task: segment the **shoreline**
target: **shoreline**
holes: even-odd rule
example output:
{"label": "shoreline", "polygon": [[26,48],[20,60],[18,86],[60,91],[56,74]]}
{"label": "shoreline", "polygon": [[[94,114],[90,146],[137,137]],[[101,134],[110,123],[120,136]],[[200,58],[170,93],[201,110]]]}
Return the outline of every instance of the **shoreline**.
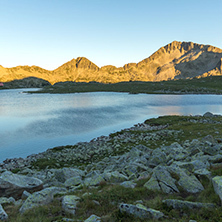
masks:
{"label": "shoreline", "polygon": [[[33,154],[24,159],[20,158],[8,159],[0,166],[0,189],[0,203],[3,207],[0,212],[11,221],[30,221],[34,218],[51,218],[51,221],[85,221],[90,217],[95,217],[104,222],[121,221],[129,222],[138,221],[142,218],[146,221],[153,221],[161,218],[161,221],[184,221],[195,220],[208,221],[209,215],[216,220],[221,217],[217,214],[222,210],[221,203],[222,195],[218,190],[222,189],[222,133],[222,115],[216,115],[208,112],[203,115],[187,116],[164,116],[148,119],[144,122],[111,134],[104,136],[97,137],[88,142],[80,142],[74,145],[55,147],[38,154]],[[51,213],[54,208],[57,213]]]}

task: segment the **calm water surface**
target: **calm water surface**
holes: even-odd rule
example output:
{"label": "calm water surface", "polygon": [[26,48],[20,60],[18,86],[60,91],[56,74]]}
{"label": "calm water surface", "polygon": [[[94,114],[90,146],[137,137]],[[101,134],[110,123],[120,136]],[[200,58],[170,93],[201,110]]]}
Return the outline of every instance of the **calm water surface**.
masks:
{"label": "calm water surface", "polygon": [[33,153],[37,153],[56,146],[74,144],[81,141],[88,141],[95,137],[102,135],[107,135],[118,130],[128,127],[152,117],[156,117],[160,115],[175,114],[182,114],[186,115],[191,114],[203,114],[208,111],[219,114],[222,113],[222,95],[155,95],[139,94],[135,95],[124,93],[101,92],[93,93],[65,94],[30,94],[22,93],[25,89],[17,89],[15,90],[0,90],[0,162],[7,158],[18,157],[24,157]]}

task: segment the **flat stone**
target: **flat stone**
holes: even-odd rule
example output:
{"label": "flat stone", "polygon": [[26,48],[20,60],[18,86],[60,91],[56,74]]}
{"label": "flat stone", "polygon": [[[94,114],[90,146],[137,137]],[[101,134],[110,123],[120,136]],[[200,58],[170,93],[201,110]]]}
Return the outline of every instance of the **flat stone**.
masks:
{"label": "flat stone", "polygon": [[135,217],[142,219],[159,219],[165,216],[164,215],[162,212],[155,210],[151,208],[148,208],[141,204],[134,205],[130,204],[123,203],[119,205],[119,208],[120,212],[129,214],[134,216]]}
{"label": "flat stone", "polygon": [[213,208],[217,205],[210,203],[205,203],[195,202],[185,201],[174,199],[165,199],[167,200],[163,200],[163,204],[164,203],[169,207],[171,207],[175,209],[185,209],[183,208],[192,209],[209,208]]}
{"label": "flat stone", "polygon": [[120,185],[125,187],[126,188],[136,188],[134,187],[138,184],[131,182],[133,181],[125,181],[121,183],[120,184]]}

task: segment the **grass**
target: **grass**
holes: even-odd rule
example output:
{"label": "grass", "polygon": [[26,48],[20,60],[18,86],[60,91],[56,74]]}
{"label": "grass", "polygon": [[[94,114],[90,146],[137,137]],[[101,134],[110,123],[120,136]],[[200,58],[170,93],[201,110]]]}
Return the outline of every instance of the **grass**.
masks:
{"label": "grass", "polygon": [[[166,215],[166,218],[160,221],[189,221],[190,219],[194,219],[198,221],[220,221],[222,218],[222,210],[219,197],[214,193],[212,183],[208,180],[200,180],[206,189],[200,193],[194,194],[185,193],[166,194],[156,191],[147,190],[143,185],[149,178],[137,181],[137,185],[134,189],[122,187],[122,186],[113,184],[101,183],[96,189],[84,187],[80,190],[72,192],[71,194],[79,196],[81,201],[77,204],[76,215],[74,216],[66,213],[61,207],[61,198],[57,197],[54,201],[46,206],[37,207],[23,214],[19,214],[19,207],[17,206],[8,205],[4,207],[9,216],[11,222],[35,222],[40,221],[42,222],[59,221],[64,217],[75,219],[77,221],[82,221],[94,214],[101,217],[102,221],[109,222],[120,221],[124,222],[139,221],[155,221],[153,220],[143,220],[135,218],[131,215],[127,215],[119,211],[118,207],[120,203],[136,204],[136,201],[142,201],[145,206],[161,211]],[[165,199],[177,199],[191,201],[196,201],[216,204],[216,208],[212,209],[188,210],[185,209],[181,210],[176,210],[168,207],[161,202]],[[82,195],[86,193],[90,195]]]}
{"label": "grass", "polygon": [[171,93],[180,94],[185,94],[189,93],[196,94],[221,94],[222,92],[221,84],[222,80],[222,76],[209,76],[211,77],[200,78],[173,80],[157,82],[141,82],[139,81],[121,82],[113,84],[108,84],[96,82],[91,82],[87,83],[83,82],[65,82],[57,83],[52,86],[48,86],[44,87],[41,91],[35,92],[30,93],[69,93],[92,92],[105,92],[103,91],[110,92],[127,92],[133,94],[142,93],[153,94],[173,94]]}

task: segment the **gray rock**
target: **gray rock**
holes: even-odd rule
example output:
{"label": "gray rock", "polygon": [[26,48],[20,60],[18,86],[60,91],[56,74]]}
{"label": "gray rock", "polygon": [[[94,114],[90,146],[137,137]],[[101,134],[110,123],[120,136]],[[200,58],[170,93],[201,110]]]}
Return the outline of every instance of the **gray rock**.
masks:
{"label": "gray rock", "polygon": [[200,182],[194,175],[187,171],[179,168],[175,168],[171,167],[173,168],[169,168],[170,172],[178,175],[179,176],[179,180],[177,182],[180,187],[185,191],[189,193],[196,193],[200,192],[205,189],[204,188],[202,184]]}
{"label": "gray rock", "polygon": [[91,215],[88,219],[84,220],[84,222],[101,222],[101,218],[95,215]]}
{"label": "gray rock", "polygon": [[123,203],[119,205],[119,208],[120,212],[129,214],[134,216],[135,217],[142,219],[159,219],[164,217],[164,214],[162,212],[149,208],[148,208],[141,204],[134,205],[130,204]]}
{"label": "gray rock", "polygon": [[14,204],[15,203],[15,199],[12,197],[8,198],[4,197],[1,197],[0,199],[0,203],[1,205],[8,204],[12,204],[10,203]]}
{"label": "gray rock", "polygon": [[159,148],[158,148],[153,151],[148,163],[150,167],[155,167],[159,165],[160,164],[165,164],[167,161],[166,154]]}
{"label": "gray rock", "polygon": [[120,185],[125,187],[126,188],[136,188],[134,187],[138,184],[131,182],[133,181],[125,181],[121,183],[120,184]]}
{"label": "gray rock", "polygon": [[167,167],[163,166],[158,166],[153,170],[153,174],[149,181],[145,183],[144,186],[145,187],[150,190],[159,190],[164,192],[165,193],[172,193],[179,192],[179,191],[175,183],[177,181],[173,178],[172,178],[171,174],[168,172]]}
{"label": "gray rock", "polygon": [[99,185],[103,180],[104,182],[104,180],[103,176],[98,173],[93,174],[91,177],[85,178],[85,180],[83,182],[84,185],[87,186],[94,186]]}
{"label": "gray rock", "polygon": [[175,142],[173,143],[169,146],[164,149],[164,150],[168,156],[167,158],[168,160],[171,159],[178,161],[185,159],[188,155],[187,151],[179,144],[179,143]]}
{"label": "gray rock", "polygon": [[63,183],[67,180],[73,177],[81,176],[79,177],[85,176],[85,172],[81,170],[76,168],[71,168],[70,166],[70,168],[54,169],[51,170],[52,174],[53,172],[53,177],[58,181]]}
{"label": "gray rock", "polygon": [[205,117],[214,117],[214,113],[213,115],[211,112],[207,112],[202,116]]}
{"label": "gray rock", "polygon": [[217,205],[210,203],[205,203],[195,202],[185,201],[174,199],[165,199],[167,200],[163,200],[163,204],[164,203],[169,207],[171,207],[175,209],[185,209],[183,208],[192,209],[209,208],[213,208]]}
{"label": "gray rock", "polygon": [[3,208],[1,204],[0,205],[0,220],[7,220],[8,219],[8,215],[7,214]]}
{"label": "gray rock", "polygon": [[29,196],[25,201],[21,207],[19,211],[21,212],[19,213],[23,213],[26,211],[35,207],[41,206],[42,205],[46,205],[50,203],[53,199],[55,194],[63,194],[67,192],[68,191],[64,188],[54,187],[49,187],[51,188],[47,188],[38,192],[36,192]]}
{"label": "gray rock", "polygon": [[82,182],[82,177],[80,176],[74,176],[76,177],[72,177],[66,180],[64,184],[66,187],[75,186],[80,185]]}
{"label": "gray rock", "polygon": [[0,196],[4,196],[7,197],[11,196],[17,199],[18,198],[20,198],[24,190],[26,190],[30,192],[41,190],[43,187],[43,182],[40,180],[36,178],[24,176],[23,175],[13,174],[13,173],[9,171],[5,171],[5,172],[1,174],[0,179]]}
{"label": "gray rock", "polygon": [[192,174],[185,170],[180,168],[181,167],[174,167],[158,166],[153,170],[153,174],[149,181],[143,185],[148,189],[153,190],[157,190],[161,191],[165,193],[172,193],[179,192],[178,186],[185,191],[191,193],[196,193],[202,191],[204,188],[197,178]]}
{"label": "gray rock", "polygon": [[213,178],[212,177],[212,181],[214,189],[214,190],[219,196],[221,200],[222,203],[222,176],[217,176]]}
{"label": "gray rock", "polygon": [[109,173],[105,173],[104,172],[103,177],[105,180],[106,181],[113,183],[118,183],[128,180],[128,177],[116,171]]}
{"label": "gray rock", "polygon": [[78,201],[80,198],[74,195],[67,195],[63,197],[62,202],[62,207],[65,211],[74,215],[75,215],[76,208]]}
{"label": "gray rock", "polygon": [[27,199],[31,194],[25,190],[22,195],[21,198],[23,199]]}

